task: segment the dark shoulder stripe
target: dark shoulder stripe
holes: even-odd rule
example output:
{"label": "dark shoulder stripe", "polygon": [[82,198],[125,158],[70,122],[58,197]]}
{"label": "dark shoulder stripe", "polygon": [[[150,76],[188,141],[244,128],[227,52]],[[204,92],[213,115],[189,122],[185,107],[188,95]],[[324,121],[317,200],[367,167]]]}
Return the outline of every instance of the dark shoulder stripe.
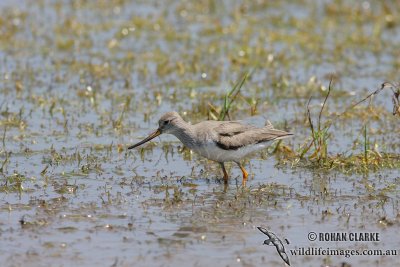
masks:
{"label": "dark shoulder stripe", "polygon": [[226,145],[220,142],[215,142],[218,147],[224,150],[236,150],[242,147],[243,147],[243,145],[237,146],[232,146]]}
{"label": "dark shoulder stripe", "polygon": [[[217,141],[217,142],[214,143],[220,148],[224,150],[239,150],[237,149],[247,146],[245,145],[250,145],[252,144],[241,145],[237,145],[235,146],[231,145],[231,146],[223,144],[223,143]],[[268,140],[260,140],[254,143],[255,144],[259,144],[265,142],[273,141],[275,139],[272,139]]]}
{"label": "dark shoulder stripe", "polygon": [[237,132],[222,133],[218,134],[221,136],[226,137],[231,137],[235,135],[237,135],[245,132],[241,131],[235,131]]}

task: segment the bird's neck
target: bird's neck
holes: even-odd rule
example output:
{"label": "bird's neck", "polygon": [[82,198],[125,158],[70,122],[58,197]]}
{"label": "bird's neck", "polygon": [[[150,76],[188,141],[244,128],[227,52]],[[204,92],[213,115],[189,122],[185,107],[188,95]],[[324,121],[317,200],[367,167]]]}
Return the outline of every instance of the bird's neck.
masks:
{"label": "bird's neck", "polygon": [[192,149],[194,145],[195,135],[193,130],[193,126],[189,123],[186,122],[182,120],[179,125],[179,128],[174,131],[173,134],[174,135],[187,147],[191,149]]}

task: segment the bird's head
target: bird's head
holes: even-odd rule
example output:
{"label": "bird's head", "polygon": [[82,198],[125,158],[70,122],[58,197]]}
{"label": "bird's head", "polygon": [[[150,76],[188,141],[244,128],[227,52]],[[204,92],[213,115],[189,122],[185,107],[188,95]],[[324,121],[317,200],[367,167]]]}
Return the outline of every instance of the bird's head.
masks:
{"label": "bird's head", "polygon": [[172,111],[174,112],[169,112],[165,114],[160,118],[158,122],[159,126],[158,130],[159,130],[161,134],[164,133],[172,133],[178,129],[178,126],[179,122],[183,121],[183,120],[180,115],[176,112]]}
{"label": "bird's head", "polygon": [[172,134],[179,129],[178,125],[183,122],[183,120],[180,115],[176,112],[167,112],[160,118],[158,122],[159,126],[157,130],[152,133],[147,137],[141,141],[135,144],[128,147],[128,149],[132,149],[141,145],[147,142],[164,133],[168,133]]}

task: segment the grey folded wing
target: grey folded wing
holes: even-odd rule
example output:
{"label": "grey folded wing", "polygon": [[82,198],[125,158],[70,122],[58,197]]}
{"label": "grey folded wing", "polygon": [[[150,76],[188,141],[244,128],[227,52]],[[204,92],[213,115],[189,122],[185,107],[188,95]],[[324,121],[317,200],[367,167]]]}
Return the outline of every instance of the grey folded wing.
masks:
{"label": "grey folded wing", "polygon": [[284,138],[291,136],[293,134],[280,130],[274,129],[271,123],[268,123],[265,127],[261,128],[249,125],[243,124],[234,120],[229,122],[223,123],[215,127],[214,130],[217,134],[216,143],[220,148],[227,150],[236,150],[244,146],[261,143]]}

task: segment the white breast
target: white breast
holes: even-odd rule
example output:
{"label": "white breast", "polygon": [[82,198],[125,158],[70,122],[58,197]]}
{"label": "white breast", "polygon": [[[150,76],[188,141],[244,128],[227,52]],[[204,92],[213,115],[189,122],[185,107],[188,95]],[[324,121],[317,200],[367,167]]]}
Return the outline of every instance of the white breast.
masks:
{"label": "white breast", "polygon": [[195,147],[191,149],[201,155],[211,160],[219,162],[235,161],[236,162],[240,161],[243,158],[253,152],[258,151],[268,146],[269,145],[266,144],[270,142],[265,142],[257,144],[245,146],[236,150],[226,150],[219,148],[214,142],[210,142],[200,147]]}

